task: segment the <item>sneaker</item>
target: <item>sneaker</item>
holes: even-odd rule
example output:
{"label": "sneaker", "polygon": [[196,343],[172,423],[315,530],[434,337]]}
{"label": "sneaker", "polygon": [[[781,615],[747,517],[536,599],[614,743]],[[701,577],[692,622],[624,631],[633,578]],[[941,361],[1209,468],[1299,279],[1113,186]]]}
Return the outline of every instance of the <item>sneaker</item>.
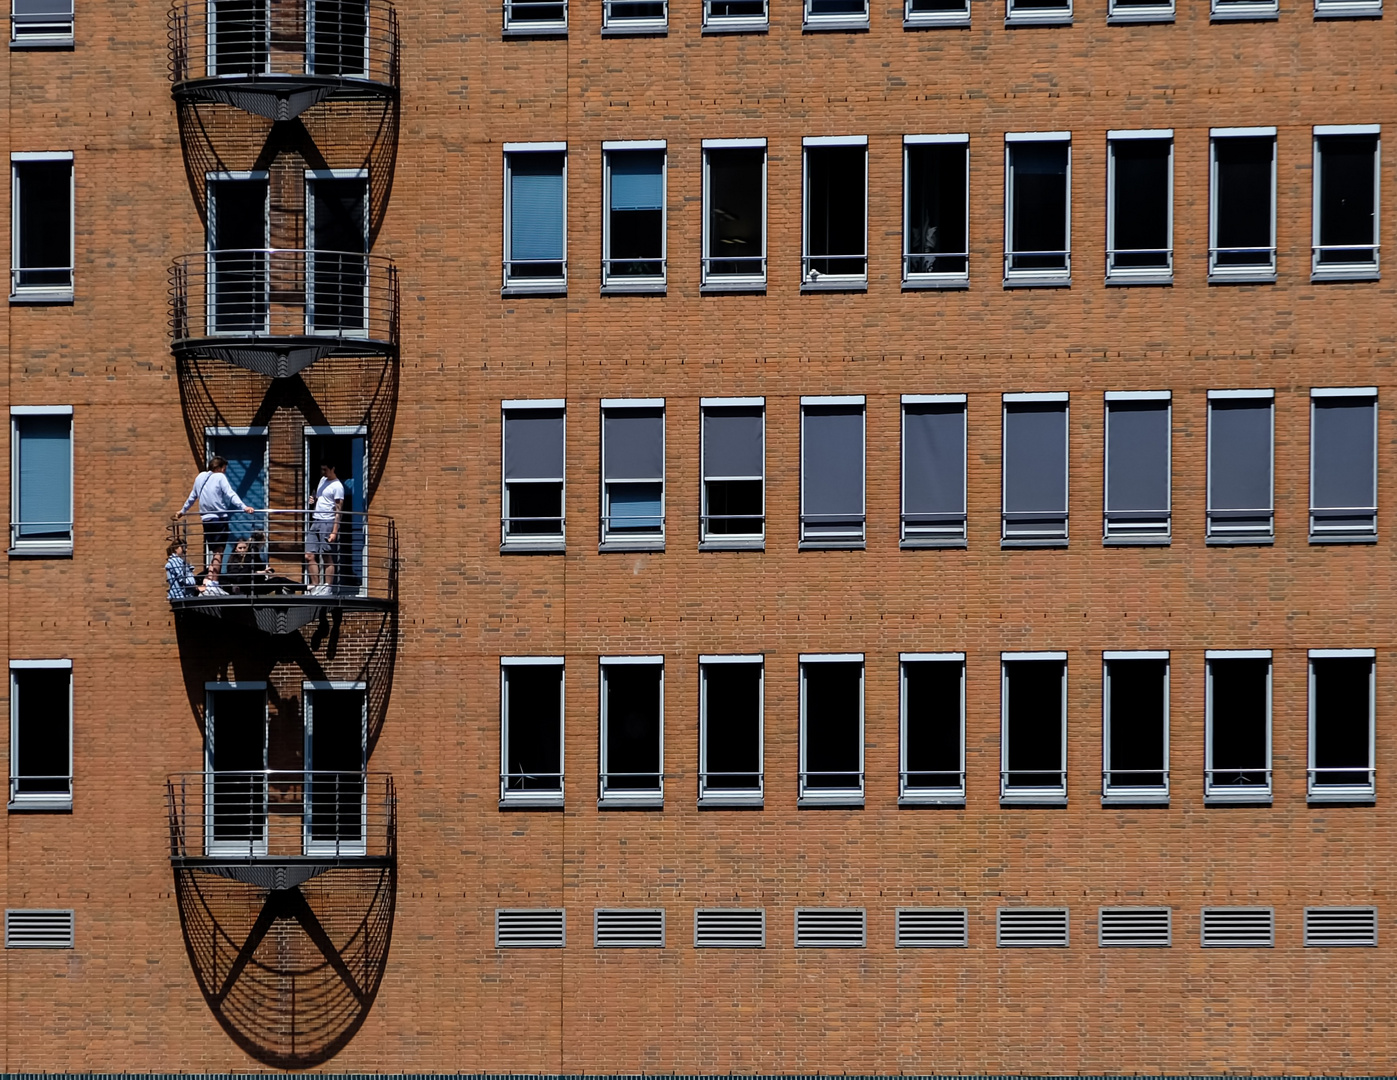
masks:
{"label": "sneaker", "polygon": [[202,595],[207,596],[226,596],[229,594],[215,581],[207,581],[206,579],[202,591]]}

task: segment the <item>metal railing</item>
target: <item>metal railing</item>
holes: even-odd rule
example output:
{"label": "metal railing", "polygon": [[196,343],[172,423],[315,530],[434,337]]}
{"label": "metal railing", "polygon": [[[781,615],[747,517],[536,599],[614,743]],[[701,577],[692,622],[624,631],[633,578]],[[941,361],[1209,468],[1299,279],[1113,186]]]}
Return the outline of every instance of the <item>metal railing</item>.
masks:
{"label": "metal railing", "polygon": [[1207,534],[1208,538],[1229,537],[1269,537],[1273,534],[1274,512],[1272,508],[1238,509],[1222,509],[1208,508],[1207,513]]}
{"label": "metal railing", "polygon": [[[1114,792],[1143,790],[1162,793],[1167,791],[1169,786],[1169,771],[1165,769],[1107,769],[1102,772],[1103,794],[1110,794]],[[1131,778],[1135,779],[1113,779],[1114,777]]]}
{"label": "metal railing", "polygon": [[667,282],[667,258],[604,258],[602,262],[603,285],[612,287],[661,285]]}
{"label": "metal railing", "polygon": [[1069,516],[1067,512],[1014,512],[1002,511],[1002,541],[1067,540],[1069,533]]}
{"label": "metal railing", "polygon": [[35,806],[70,805],[72,800],[72,774],[46,776],[27,774],[10,776],[9,801],[11,806]]}
{"label": "metal railing", "polygon": [[71,42],[73,37],[74,13],[72,0],[13,0],[11,17],[11,41],[17,43],[52,44]]}
{"label": "metal railing", "polygon": [[1308,775],[1311,790],[1334,790],[1371,791],[1375,785],[1375,769],[1370,766],[1356,766],[1352,767],[1337,767],[1309,768]]}
{"label": "metal railing", "polygon": [[1212,274],[1234,274],[1243,275],[1259,271],[1274,271],[1276,264],[1276,254],[1277,250],[1275,246],[1255,247],[1210,247],[1209,252],[1209,269]]}
{"label": "metal railing", "polygon": [[1004,791],[1026,790],[1055,791],[1066,791],[1066,771],[1061,769],[1020,770],[1001,770],[1001,784]]}
{"label": "metal railing", "polygon": [[902,770],[899,775],[903,791],[963,791],[965,786],[965,770]]}
{"label": "metal railing", "polygon": [[541,773],[537,772],[518,773],[502,772],[500,776],[500,797],[502,802],[518,801],[523,802],[534,800],[564,801],[564,774],[560,772]]}
{"label": "metal railing", "polygon": [[1379,245],[1375,243],[1352,245],[1313,245],[1312,250],[1312,273],[1321,274],[1328,272],[1338,273],[1345,270],[1357,268],[1375,272],[1379,264]]}
{"label": "metal railing", "polygon": [[11,294],[18,295],[34,293],[71,292],[73,288],[74,268],[70,266],[60,267],[41,267],[20,266],[12,268]]}
{"label": "metal railing", "polygon": [[[860,770],[801,770],[798,775],[801,794],[818,793],[850,792],[856,790],[862,793],[864,785],[864,772]],[[831,778],[842,778],[846,783],[834,783]]]}
{"label": "metal railing", "polygon": [[600,773],[598,779],[599,801],[645,801],[663,799],[665,774],[661,772],[628,772],[606,771]]}
{"label": "metal railing", "polygon": [[767,256],[713,256],[701,258],[703,283],[719,284],[727,282],[765,282],[767,275]]}
{"label": "metal railing", "polygon": [[865,535],[866,516],[862,514],[801,514],[800,518],[802,543],[825,540],[834,541],[863,540]]}
{"label": "metal railing", "polygon": [[535,31],[549,29],[566,30],[568,22],[568,0],[504,0],[504,30],[517,30]]}
{"label": "metal railing", "polygon": [[1070,276],[1070,250],[1060,250],[1056,251],[1004,251],[1004,275],[1006,279],[1041,277],[1065,278]]}
{"label": "metal railing", "polygon": [[1272,772],[1271,768],[1235,768],[1205,768],[1205,793],[1211,797],[1219,796],[1228,797],[1269,796],[1271,792]]}
{"label": "metal railing", "polygon": [[512,259],[503,259],[503,284],[505,288],[550,287],[565,288],[567,283],[567,263],[565,259]]}
{"label": "metal railing", "polygon": [[1310,511],[1310,532],[1313,538],[1352,536],[1357,537],[1375,536],[1377,532],[1376,506],[1361,507],[1312,507]]}
{"label": "metal railing", "polygon": [[1153,538],[1168,538],[1171,534],[1171,512],[1167,510],[1145,511],[1118,511],[1106,510],[1103,517],[1103,536],[1108,539]]}
{"label": "metal railing", "polygon": [[704,0],[704,26],[720,26],[730,24],[765,24],[768,19],[768,0]]}
{"label": "metal railing", "polygon": [[31,521],[17,521],[10,524],[10,546],[14,549],[29,547],[50,547],[54,545],[72,546],[73,525],[72,521],[55,522]]}
{"label": "metal railing", "polygon": [[[748,539],[764,536],[765,514],[713,514],[700,514],[700,534],[705,540]],[[729,527],[729,523],[751,522],[755,525],[751,530],[741,531],[736,528]]]}
{"label": "metal railing", "polygon": [[230,860],[305,858],[393,858],[396,854],[396,794],[391,774],[354,771],[286,770],[269,769],[245,771],[218,771],[172,774],[167,782],[171,859]]}
{"label": "metal railing", "polygon": [[968,252],[915,252],[903,254],[903,270],[904,280],[913,279],[919,277],[962,278],[968,275]]}
{"label": "metal railing", "polygon": [[802,283],[807,286],[819,284],[823,279],[834,279],[831,284],[845,283],[857,280],[867,280],[867,254],[824,254],[814,255],[808,254],[802,256]]}
{"label": "metal railing", "polygon": [[759,769],[740,771],[700,771],[699,776],[699,792],[701,798],[717,800],[726,797],[752,797],[764,795],[764,773]]}
{"label": "metal railing", "polygon": [[1135,275],[1173,274],[1173,248],[1147,249],[1121,249],[1107,248],[1107,276],[1129,277]]}
{"label": "metal railing", "polygon": [[967,518],[966,513],[942,513],[924,514],[906,513],[901,516],[902,536],[903,541],[928,540],[962,540],[966,538]]}
{"label": "metal railing", "polygon": [[625,28],[630,29],[649,28],[660,29],[667,27],[668,15],[668,0],[603,0],[603,29]]}

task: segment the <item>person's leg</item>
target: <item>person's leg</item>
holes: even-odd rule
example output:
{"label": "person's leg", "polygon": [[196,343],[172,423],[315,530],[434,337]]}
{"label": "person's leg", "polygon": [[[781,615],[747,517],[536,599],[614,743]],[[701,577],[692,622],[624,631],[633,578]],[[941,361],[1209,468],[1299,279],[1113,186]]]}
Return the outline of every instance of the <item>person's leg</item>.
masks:
{"label": "person's leg", "polygon": [[204,530],[206,545],[209,549],[208,572],[205,579],[217,582],[230,533],[230,525],[226,522],[204,522]]}
{"label": "person's leg", "polygon": [[329,540],[330,523],[327,523],[325,537],[325,550],[322,556],[324,581],[327,591],[332,591],[336,567],[336,555],[335,550],[336,542]]}

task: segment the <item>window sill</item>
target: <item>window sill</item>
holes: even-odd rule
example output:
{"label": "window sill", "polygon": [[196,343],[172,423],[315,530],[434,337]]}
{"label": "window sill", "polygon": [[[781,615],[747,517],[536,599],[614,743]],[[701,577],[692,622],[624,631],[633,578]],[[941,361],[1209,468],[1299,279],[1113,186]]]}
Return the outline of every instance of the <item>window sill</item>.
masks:
{"label": "window sill", "polygon": [[1172,23],[1176,21],[1176,13],[1172,7],[1147,8],[1142,5],[1139,11],[1122,11],[1118,9],[1110,13],[1107,20],[1107,25],[1125,25],[1155,23]]}
{"label": "window sill", "polygon": [[958,274],[936,275],[927,274],[909,276],[903,279],[902,286],[903,291],[926,290],[964,290],[970,287],[968,274]]}
{"label": "window sill", "polygon": [[10,800],[7,809],[11,812],[46,811],[72,812],[73,807],[72,795],[55,795],[20,795]]}
{"label": "window sill", "polygon": [[1017,539],[1001,538],[1001,549],[1020,548],[1066,548],[1070,545],[1068,538],[1063,537],[1033,539],[1029,538]]}
{"label": "window sill", "polygon": [[1208,807],[1230,806],[1270,807],[1274,799],[1270,790],[1244,793],[1205,792],[1204,805]]}
{"label": "window sill", "polygon": [[559,539],[545,542],[526,543],[518,542],[506,542],[500,546],[500,555],[565,554],[565,540]]}
{"label": "window sill", "polygon": [[1175,283],[1172,272],[1166,271],[1133,274],[1125,272],[1117,271],[1107,273],[1104,280],[1105,285],[1109,287],[1140,286],[1171,286]]}
{"label": "window sill", "polygon": [[762,809],[764,805],[764,795],[761,791],[741,792],[732,792],[700,794],[697,803],[699,809]]}
{"label": "window sill", "polygon": [[1070,26],[1073,22],[1072,10],[1060,11],[1021,13],[1007,15],[1004,21],[1005,28],[1047,26]]}
{"label": "window sill", "polygon": [[870,27],[869,15],[815,16],[807,17],[803,24],[803,32],[839,31],[867,31]]}
{"label": "window sill", "polygon": [[1070,288],[1072,284],[1070,274],[1066,275],[1059,273],[1045,274],[1012,274],[1004,277],[1002,283],[1003,289],[1034,288]]}
{"label": "window sill", "polygon": [[1279,12],[1277,8],[1269,5],[1262,6],[1239,5],[1237,10],[1220,10],[1216,8],[1211,12],[1210,21],[1214,22],[1233,21],[1275,21],[1279,19]]}
{"label": "window sill", "polygon": [[1337,266],[1325,269],[1311,270],[1310,283],[1337,282],[1363,282],[1380,280],[1381,275],[1378,266],[1374,264],[1364,264],[1341,267]]}
{"label": "window sill", "polygon": [[704,540],[699,543],[698,548],[699,552],[746,551],[765,552],[765,542],[763,538],[755,538],[746,540],[729,539],[717,540]]}
{"label": "window sill", "polygon": [[720,277],[714,277],[702,282],[700,288],[701,294],[729,293],[764,293],[767,288],[767,282],[765,278],[742,278],[736,277],[726,280]]}
{"label": "window sill", "polygon": [[1311,789],[1307,795],[1307,802],[1312,805],[1333,805],[1338,804],[1359,806],[1376,804],[1376,792],[1370,788],[1349,788],[1329,791]]}
{"label": "window sill", "polygon": [[1277,274],[1275,268],[1261,268],[1256,270],[1235,271],[1231,272],[1214,270],[1209,272],[1208,279],[1208,285],[1240,285],[1273,284],[1277,281]]}
{"label": "window sill", "polygon": [[1370,545],[1378,543],[1378,536],[1373,533],[1347,535],[1337,534],[1309,535],[1308,542],[1312,545],[1347,544],[1365,544]]}
{"label": "window sill", "polygon": [[667,35],[668,31],[667,22],[663,24],[638,22],[634,25],[623,25],[602,26],[601,35],[605,37],[651,36],[660,36]]}
{"label": "window sill", "polygon": [[903,25],[906,30],[941,28],[968,27],[971,25],[971,17],[968,9],[963,11],[914,13],[904,17]]}
{"label": "window sill", "polygon": [[1137,789],[1106,793],[1102,794],[1101,803],[1103,807],[1168,807],[1170,803],[1170,794],[1167,789],[1154,791]]}
{"label": "window sill", "polygon": [[1205,546],[1274,546],[1274,535],[1266,536],[1241,536],[1229,537],[1211,536],[1206,538]]}
{"label": "window sill", "polygon": [[1381,18],[1383,14],[1382,3],[1376,4],[1349,4],[1315,5],[1314,19],[1330,19]]}
{"label": "window sill", "polygon": [[502,36],[510,38],[559,37],[566,37],[568,33],[568,28],[566,24],[554,25],[526,26],[508,26],[503,29]]}
{"label": "window sill", "polygon": [[769,29],[769,21],[765,19],[734,19],[730,21],[714,21],[705,24],[702,29],[702,34],[755,33],[766,33]]}
{"label": "window sill", "polygon": [[74,291],[71,287],[66,289],[47,289],[23,290],[11,293],[8,299],[12,305],[22,305],[26,304],[41,305],[71,305],[74,301]]}
{"label": "window sill", "polygon": [[601,796],[597,802],[598,809],[615,810],[662,810],[664,806],[663,792],[646,792],[628,793],[624,795],[612,794]]}
{"label": "window sill", "polygon": [[550,280],[537,282],[507,284],[501,288],[501,297],[554,296],[567,296],[567,281]]}
{"label": "window sill", "polygon": [[839,292],[866,292],[868,287],[867,276],[836,276],[832,275],[822,277],[816,281],[808,281],[801,283],[800,293]]}
{"label": "window sill", "polygon": [[603,284],[600,291],[602,296],[615,295],[665,295],[667,291],[667,282],[662,279],[648,279],[632,282],[608,282]]}
{"label": "window sill", "polygon": [[598,553],[639,552],[663,553],[665,549],[665,541],[663,537],[636,539],[602,541],[598,546]]}
{"label": "window sill", "polygon": [[806,551],[825,550],[866,550],[866,539],[849,540],[801,540],[798,544],[798,550]]}
{"label": "window sill", "polygon": [[957,538],[938,539],[930,538],[922,539],[906,538],[902,539],[899,545],[900,549],[905,550],[934,549],[964,549],[968,547],[968,540],[964,537]]}
{"label": "window sill", "polygon": [[11,40],[9,44],[11,50],[73,50],[75,46],[75,38],[71,35],[59,36],[55,35],[51,37]]}
{"label": "window sill", "polygon": [[855,790],[832,790],[813,795],[809,790],[798,797],[797,808],[802,809],[864,809],[864,792]]}
{"label": "window sill", "polygon": [[1171,546],[1172,538],[1167,535],[1162,536],[1104,536],[1102,542],[1104,547],[1142,547]]}
{"label": "window sill", "polygon": [[966,800],[964,791],[955,789],[941,789],[934,791],[904,790],[899,797],[898,804],[899,808],[964,808]]}
{"label": "window sill", "polygon": [[1038,792],[1020,792],[1014,793],[1002,792],[999,800],[1002,808],[1021,807],[1061,808],[1067,806],[1068,800],[1066,791],[1049,790]]}
{"label": "window sill", "polygon": [[513,795],[500,798],[499,807],[500,811],[525,810],[547,810],[560,811],[564,809],[564,796],[560,793],[535,793],[528,795]]}
{"label": "window sill", "polygon": [[9,548],[7,554],[12,557],[71,557],[73,553],[73,546],[71,542],[56,542],[41,544],[22,544]]}

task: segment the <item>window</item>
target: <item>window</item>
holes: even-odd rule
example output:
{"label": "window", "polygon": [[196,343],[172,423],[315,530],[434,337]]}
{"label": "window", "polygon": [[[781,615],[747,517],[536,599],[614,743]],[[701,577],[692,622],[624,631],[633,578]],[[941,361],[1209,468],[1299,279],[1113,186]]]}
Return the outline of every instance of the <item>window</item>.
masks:
{"label": "window", "polygon": [[1312,280],[1371,280],[1379,277],[1378,199],[1380,176],[1379,126],[1375,125],[1317,126],[1314,130],[1314,164]]}
{"label": "window", "polygon": [[702,443],[701,550],[713,550],[741,547],[761,548],[764,543],[764,398],[701,398]]}
{"label": "window", "polygon": [[809,908],[797,908],[795,912],[795,948],[866,948],[866,909]]}
{"label": "window", "polygon": [[861,654],[817,654],[801,656],[801,709],[799,806],[863,806],[863,702],[864,658]]}
{"label": "window", "polygon": [[601,657],[601,738],[599,807],[662,808],[663,801],[663,657],[657,656]]}
{"label": "window", "polygon": [[509,35],[565,35],[567,31],[567,0],[504,0],[504,34]]}
{"label": "window", "polygon": [[1377,387],[1360,388],[1313,388],[1311,394],[1310,499],[1310,542],[1376,542],[1377,532],[1376,503]]}
{"label": "window", "polygon": [[563,803],[564,662],[562,657],[501,657],[501,773],[500,806],[560,807]]}
{"label": "window", "polygon": [[206,241],[208,248],[206,271],[211,279],[206,288],[206,332],[210,334],[257,335],[270,331],[270,284],[268,251],[271,247],[269,174],[265,171],[237,172],[206,173],[207,224]]}
{"label": "window", "polygon": [[1003,473],[1002,546],[1066,546],[1068,537],[1068,394],[1062,393],[1004,394],[1003,399]]}
{"label": "window", "polygon": [[533,550],[562,551],[565,534],[564,499],[565,487],[564,470],[565,417],[564,400],[508,401],[502,402],[503,430],[503,487],[502,550]]}
{"label": "window", "polygon": [[73,0],[12,0],[11,32],[11,48],[69,46],[73,44],[74,11]]}
{"label": "window", "polygon": [[73,547],[72,408],[68,406],[13,406],[11,410],[11,481],[12,485],[10,554],[60,555],[71,554]]}
{"label": "window", "polygon": [[497,909],[495,913],[495,948],[564,948],[566,943],[566,917],[564,909],[535,908],[531,909]]}
{"label": "window", "polygon": [[667,0],[602,0],[603,18],[602,34],[662,34],[667,32],[668,8]]}
{"label": "window", "polygon": [[863,547],[865,534],[864,396],[802,397],[801,470],[801,547],[806,548]]}
{"label": "window", "polygon": [[940,26],[958,26],[969,25],[970,19],[969,0],[905,0],[904,17],[904,27],[909,29],[914,28]]}
{"label": "window", "polygon": [[1207,734],[1205,800],[1210,803],[1234,802],[1270,804],[1271,798],[1271,654],[1269,650],[1210,650],[1205,653],[1207,670],[1206,705]]}
{"label": "window", "polygon": [[1167,908],[1131,907],[1099,908],[1098,935],[1098,946],[1102,948],[1120,947],[1167,948],[1172,945],[1172,910]]}
{"label": "window", "polygon": [[1314,0],[1314,18],[1367,18],[1380,17],[1383,12],[1382,0]]}
{"label": "window", "polygon": [[1066,805],[1066,653],[1060,652],[1002,653],[1001,804]]}
{"label": "window", "polygon": [[964,653],[900,654],[901,685],[900,720],[900,761],[899,805],[934,804],[964,806],[965,796],[964,745]]}
{"label": "window", "polygon": [[368,171],[360,169],[306,171],[306,255],[306,327],[309,332],[354,336],[368,336],[368,256],[370,235]]}
{"label": "window", "polygon": [[1310,801],[1370,802],[1375,798],[1374,745],[1375,650],[1369,649],[1309,650],[1309,775],[1308,793]]}
{"label": "window", "polygon": [[1103,805],[1169,802],[1169,656],[1168,652],[1110,651],[1103,653]]}
{"label": "window", "polygon": [[53,302],[72,300],[74,280],[74,244],[73,227],[74,181],[73,153],[69,152],[51,153],[12,153],[12,276],[11,301]]}
{"label": "window", "polygon": [[1276,273],[1276,192],[1275,128],[1211,128],[1211,172],[1209,280],[1215,282],[1272,282]]}
{"label": "window", "polygon": [[703,29],[704,33],[762,31],[768,28],[768,0],[704,0],[704,16]]}
{"label": "window", "polygon": [[566,143],[505,143],[504,272],[503,293],[508,295],[566,292],[567,282],[566,243]]}
{"label": "window", "polygon": [[1066,948],[1069,944],[1069,910],[1065,908],[1001,908],[997,910],[996,944],[998,948],[1017,947],[1053,947]]}
{"label": "window", "polygon": [[1107,392],[1105,396],[1105,479],[1104,544],[1168,544],[1171,537],[1171,395],[1169,391]]}
{"label": "window", "polygon": [[1274,946],[1274,910],[1269,908],[1224,907],[1220,908],[1203,908],[1200,913],[1200,945],[1205,948],[1236,948],[1255,947],[1270,948]]}
{"label": "window", "polygon": [[765,909],[712,909],[696,909],[694,915],[694,948],[765,948]]}
{"label": "window", "polygon": [[1056,25],[1071,24],[1073,17],[1072,0],[1006,0],[1005,26],[1024,25]]}
{"label": "window", "polygon": [[72,665],[70,660],[11,660],[10,665],[10,809],[72,809]]}
{"label": "window", "polygon": [[1270,20],[1278,18],[1279,8],[1279,0],[1211,0],[1211,17],[1214,21],[1235,20]]}
{"label": "window", "polygon": [[904,136],[904,222],[903,285],[909,288],[968,287],[968,238],[969,200],[968,134]]}
{"label": "window", "polygon": [[603,292],[664,292],[667,280],[665,191],[666,185],[666,144],[663,140],[643,142],[609,142],[603,144],[605,163],[605,200],[607,211],[604,217],[602,284]]}
{"label": "window", "polygon": [[1175,18],[1175,0],[1110,0],[1108,7],[1108,24],[1118,24],[1156,22],[1173,22]]}
{"label": "window", "polygon": [[903,547],[960,547],[966,544],[966,397],[962,395],[902,395],[902,494],[901,543]]}
{"label": "window", "polygon": [[1167,284],[1172,282],[1173,130],[1108,131],[1107,282],[1123,284]]}
{"label": "window", "polygon": [[621,548],[629,549],[664,550],[665,415],[663,399],[602,400],[602,550]]}
{"label": "window", "polygon": [[[867,137],[804,138],[804,200],[802,290],[862,289],[867,283]],[[825,0],[806,0],[814,5]],[[846,0],[828,0],[841,5]],[[865,0],[852,0],[861,6]]]}
{"label": "window", "polygon": [[1070,132],[1006,134],[1005,239],[1004,287],[1041,285],[1056,286],[1070,285]]}
{"label": "window", "polygon": [[1208,463],[1207,542],[1211,544],[1271,543],[1273,539],[1273,390],[1216,390],[1208,392]]}
{"label": "window", "polygon": [[729,656],[700,656],[700,757],[699,802],[700,806],[762,806],[763,798],[764,665],[762,655],[733,655]]}
{"label": "window", "polygon": [[863,29],[869,26],[869,0],[804,0],[804,30],[836,29]]}
{"label": "window", "polygon": [[702,284],[705,289],[738,291],[764,288],[766,284],[766,139],[761,139],[703,140],[704,168],[704,195]]}

